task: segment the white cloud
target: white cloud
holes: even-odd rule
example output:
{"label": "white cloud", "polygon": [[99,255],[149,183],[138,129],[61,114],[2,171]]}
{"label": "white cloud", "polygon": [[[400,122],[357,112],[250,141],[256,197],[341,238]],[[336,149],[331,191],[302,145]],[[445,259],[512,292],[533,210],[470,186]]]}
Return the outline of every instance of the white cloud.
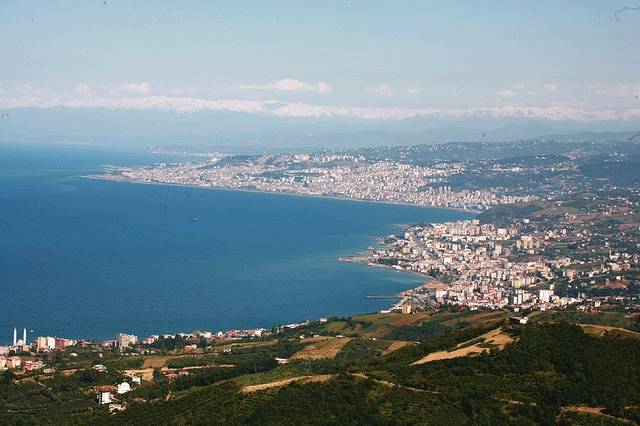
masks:
{"label": "white cloud", "polygon": [[424,90],[420,87],[418,87],[412,86],[414,87],[409,87],[405,88],[405,91],[410,94],[417,94],[422,92]]}
{"label": "white cloud", "polygon": [[527,106],[507,106],[448,109],[426,108],[373,108],[322,106],[317,106],[300,103],[292,103],[279,106],[269,112],[273,114],[286,117],[305,117],[309,118],[336,117],[389,120],[397,120],[419,116],[464,118],[475,117],[510,118],[516,117],[523,118],[535,118],[556,121],[564,120],[586,122],[590,121],[635,120],[640,120],[640,109],[616,110],[599,110],[553,105],[535,107]]}
{"label": "white cloud", "polygon": [[91,86],[85,83],[80,83],[76,86],[75,91],[76,93],[80,95],[85,95],[90,93],[91,91]]}
{"label": "white cloud", "polygon": [[274,100],[261,101],[229,99],[215,100],[187,97],[157,96],[109,97],[88,97],[70,93],[64,94],[54,94],[46,92],[42,95],[37,94],[38,90],[27,90],[23,87],[17,90],[2,88],[0,92],[0,109],[30,107],[45,108],[61,106],[72,108],[99,108],[133,110],[160,110],[187,113],[198,111],[229,111],[245,113],[260,114],[291,118],[352,118],[378,120],[398,120],[420,116],[439,118],[463,118],[474,117],[497,118],[533,118],[554,121],[566,120],[579,122],[600,121],[640,121],[640,108],[630,109],[596,109],[586,104],[550,104],[542,106],[522,106],[512,105],[466,108],[388,108],[314,105],[300,102],[285,102]]}
{"label": "white cloud", "polygon": [[183,113],[189,113],[203,110],[218,111],[229,111],[249,113],[263,113],[267,111],[264,103],[259,101],[241,100],[208,100],[196,98],[157,96],[149,96],[147,97],[110,98],[54,99],[44,99],[32,97],[12,98],[0,98],[0,108],[21,108],[28,107],[47,108],[61,106],[73,108],[104,108],[108,109],[157,110],[173,111]]}
{"label": "white cloud", "polygon": [[511,98],[517,95],[519,93],[514,90],[510,89],[507,89],[503,90],[496,92],[496,96],[499,98]]}
{"label": "white cloud", "polygon": [[233,88],[237,90],[266,91],[302,92],[330,93],[331,87],[327,82],[320,82],[316,84],[310,84],[294,79],[285,78],[272,83],[262,84],[250,84],[237,86]]}
{"label": "white cloud", "polygon": [[605,95],[609,94],[610,90],[604,86],[589,84],[588,84],[584,86],[587,90],[593,94],[601,95]]}
{"label": "white cloud", "polygon": [[525,85],[521,83],[517,83],[519,84],[514,84],[508,88],[496,92],[496,95],[497,99],[509,99],[514,97],[520,94],[522,92],[521,91],[525,89]]}
{"label": "white cloud", "polygon": [[546,83],[544,86],[545,91],[550,92],[555,92],[558,90],[559,86],[559,84],[557,83]]}
{"label": "white cloud", "polygon": [[367,90],[374,93],[384,96],[389,97],[393,96],[393,88],[389,85],[385,84],[380,86],[368,88]]}
{"label": "white cloud", "polygon": [[624,84],[615,87],[614,93],[619,96],[640,96],[640,85]]}
{"label": "white cloud", "polygon": [[324,82],[321,82],[317,84],[316,87],[318,93],[329,93],[331,90],[331,86],[328,84]]}
{"label": "white cloud", "polygon": [[128,83],[119,85],[115,89],[116,91],[134,94],[141,95],[146,95],[150,93],[151,89],[151,84],[147,82],[141,82],[137,83]]}
{"label": "white cloud", "polygon": [[640,84],[630,84],[608,85],[602,85],[588,84],[584,87],[590,92],[597,95],[606,95],[620,97],[631,97],[640,96]]}

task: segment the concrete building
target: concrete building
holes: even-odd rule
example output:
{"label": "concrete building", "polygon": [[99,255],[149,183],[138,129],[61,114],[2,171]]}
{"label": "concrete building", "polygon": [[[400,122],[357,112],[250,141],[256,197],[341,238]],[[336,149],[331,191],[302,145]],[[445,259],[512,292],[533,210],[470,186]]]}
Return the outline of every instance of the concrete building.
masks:
{"label": "concrete building", "polygon": [[47,336],[47,337],[40,336],[36,338],[35,345],[37,351],[43,352],[52,350],[56,349],[56,338],[52,337]]}
{"label": "concrete building", "polygon": [[110,388],[106,388],[102,387],[104,388],[99,388],[97,392],[97,400],[100,405],[110,404],[112,401]]}
{"label": "concrete building", "polygon": [[137,343],[137,336],[123,333],[118,333],[116,336],[116,345],[120,348],[126,348]]}
{"label": "concrete building", "polygon": [[549,303],[550,302],[553,295],[554,295],[554,291],[552,290],[541,289],[538,293],[538,301],[541,302]]}
{"label": "concrete building", "polygon": [[20,357],[16,356],[10,356],[12,357],[7,357],[5,361],[5,367],[8,369],[13,369],[18,368],[20,367],[22,363]]}

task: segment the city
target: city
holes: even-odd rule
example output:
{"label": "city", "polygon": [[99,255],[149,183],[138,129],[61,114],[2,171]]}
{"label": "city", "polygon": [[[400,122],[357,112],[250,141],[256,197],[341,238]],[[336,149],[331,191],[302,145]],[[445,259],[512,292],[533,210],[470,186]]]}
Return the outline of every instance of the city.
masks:
{"label": "city", "polygon": [[265,1],[65,1],[0,0],[0,214],[0,426],[405,426],[640,426],[640,4],[640,0],[609,1],[447,2],[417,0]]}

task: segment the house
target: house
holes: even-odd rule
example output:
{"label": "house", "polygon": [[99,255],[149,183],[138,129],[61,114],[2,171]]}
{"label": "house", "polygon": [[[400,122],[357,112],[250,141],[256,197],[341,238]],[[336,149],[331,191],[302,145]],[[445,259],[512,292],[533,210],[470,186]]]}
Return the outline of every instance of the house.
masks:
{"label": "house", "polygon": [[116,392],[119,394],[123,394],[131,391],[131,387],[129,383],[125,381],[121,382],[123,383],[118,384],[116,388]]}
{"label": "house", "polygon": [[519,317],[515,316],[509,318],[510,322],[514,324],[518,324],[523,325],[527,324],[528,320],[528,317]]}
{"label": "house", "polygon": [[6,358],[5,363],[5,367],[8,369],[13,369],[17,368],[21,366],[21,361],[20,357],[16,356],[11,356]]}
{"label": "house", "polygon": [[116,404],[113,403],[109,404],[109,412],[113,414],[118,412],[122,412],[125,410],[125,406],[121,404]]}
{"label": "house", "polygon": [[107,386],[97,387],[97,398],[98,404],[102,405],[109,404],[112,402],[111,393],[111,388]]}
{"label": "house", "polygon": [[289,359],[285,358],[280,358],[276,357],[275,360],[278,363],[276,364],[283,365],[289,363]]}
{"label": "house", "polygon": [[32,361],[28,360],[22,365],[23,372],[29,372],[44,368],[44,363],[41,361]]}

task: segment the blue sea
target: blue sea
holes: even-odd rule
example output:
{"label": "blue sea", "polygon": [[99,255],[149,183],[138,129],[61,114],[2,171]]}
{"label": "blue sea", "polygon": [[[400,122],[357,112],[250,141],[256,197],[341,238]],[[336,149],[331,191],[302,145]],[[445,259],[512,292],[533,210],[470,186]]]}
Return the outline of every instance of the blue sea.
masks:
{"label": "blue sea", "polygon": [[366,299],[366,295],[390,295],[419,284],[421,279],[413,275],[337,261],[338,257],[357,254],[376,243],[375,238],[401,231],[401,224],[462,219],[472,215],[455,211],[305,197],[155,185],[144,185],[87,179],[80,176],[101,171],[100,165],[140,165],[163,161],[186,161],[184,157],[171,157],[144,152],[78,145],[22,145],[0,145],[0,343],[10,342],[13,327],[26,327],[32,338],[38,335],[108,339],[120,331],[141,335],[203,329],[214,330],[270,326],[326,316],[344,316],[387,308],[391,301]]}

